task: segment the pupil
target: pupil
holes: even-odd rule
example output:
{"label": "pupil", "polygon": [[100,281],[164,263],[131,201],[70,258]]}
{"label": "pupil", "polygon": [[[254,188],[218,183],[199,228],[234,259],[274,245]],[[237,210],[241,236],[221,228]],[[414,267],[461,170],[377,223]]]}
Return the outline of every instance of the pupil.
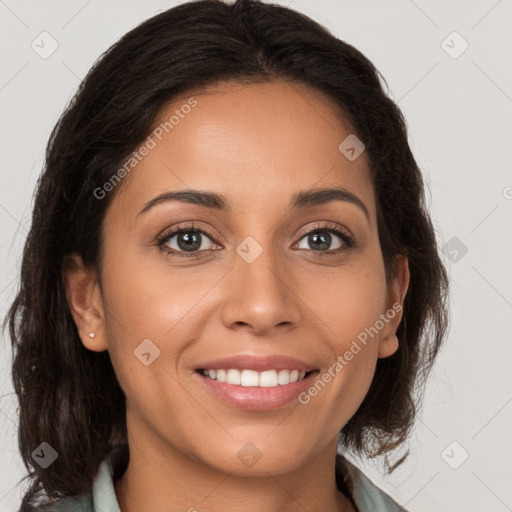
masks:
{"label": "pupil", "polygon": [[178,236],[178,246],[183,250],[187,251],[191,251],[200,247],[199,233],[195,232],[189,232],[185,233],[180,233]]}
{"label": "pupil", "polygon": [[319,240],[321,239],[320,243],[321,247],[318,247],[314,250],[318,249],[322,250],[323,249],[328,249],[328,248],[330,244],[331,235],[330,234],[326,232],[321,232],[323,233],[315,233],[310,235],[309,238],[309,242],[313,247],[314,249],[314,244]]}

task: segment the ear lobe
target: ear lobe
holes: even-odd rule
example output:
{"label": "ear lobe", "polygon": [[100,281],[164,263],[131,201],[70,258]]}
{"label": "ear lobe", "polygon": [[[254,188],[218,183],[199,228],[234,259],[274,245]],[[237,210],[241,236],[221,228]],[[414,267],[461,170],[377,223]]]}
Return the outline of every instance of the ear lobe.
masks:
{"label": "ear lobe", "polygon": [[[71,314],[77,327],[83,345],[90,350],[100,352],[108,349],[104,335],[103,314],[103,309],[100,289],[97,280],[96,274],[85,266],[81,257],[77,252],[66,256],[62,266],[62,276],[66,291],[66,295]],[[94,332],[94,336],[89,335]]]}
{"label": "ear lobe", "polygon": [[394,354],[398,350],[399,346],[399,341],[396,335],[394,334],[386,337],[380,340],[379,344],[378,353],[378,358],[385,358],[390,356]]}

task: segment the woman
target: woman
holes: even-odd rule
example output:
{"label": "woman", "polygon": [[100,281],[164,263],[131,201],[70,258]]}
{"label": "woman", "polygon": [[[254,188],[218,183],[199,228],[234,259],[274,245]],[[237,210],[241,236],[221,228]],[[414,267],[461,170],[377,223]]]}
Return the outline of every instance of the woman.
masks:
{"label": "woman", "polygon": [[32,482],[20,510],[132,511],[217,510],[271,511],[284,510],[381,511],[404,510],[343,456],[386,457],[392,471],[391,452],[403,445],[413,424],[421,389],[445,337],[447,275],[438,254],[434,231],[425,207],[422,177],[407,142],[406,126],[400,110],[383,91],[376,68],[361,53],[307,17],[285,7],[247,0],[229,4],[216,0],[184,3],[145,21],[108,50],[93,67],[51,134],[23,259],[20,290],[6,317],[14,349],[13,380],[20,403],[19,446]]}

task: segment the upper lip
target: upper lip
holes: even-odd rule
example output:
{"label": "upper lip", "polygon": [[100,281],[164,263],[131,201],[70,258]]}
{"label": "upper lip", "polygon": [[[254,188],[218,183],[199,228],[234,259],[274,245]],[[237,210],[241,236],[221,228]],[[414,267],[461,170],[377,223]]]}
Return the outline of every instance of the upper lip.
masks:
{"label": "upper lip", "polygon": [[280,370],[285,369],[309,372],[316,369],[314,366],[306,362],[288,356],[280,355],[257,356],[252,354],[242,354],[206,361],[197,366],[196,370],[207,369],[237,369],[241,370],[248,369],[260,372],[267,370]]}

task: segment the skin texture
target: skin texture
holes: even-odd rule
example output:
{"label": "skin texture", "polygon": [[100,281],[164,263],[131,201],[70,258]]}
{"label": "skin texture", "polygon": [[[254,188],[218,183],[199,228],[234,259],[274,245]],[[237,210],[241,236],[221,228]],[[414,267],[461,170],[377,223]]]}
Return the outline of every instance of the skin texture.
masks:
{"label": "skin texture", "polygon": [[[263,84],[224,84],[192,94],[198,103],[124,179],[104,219],[105,240],[100,288],[96,271],[84,268],[79,257],[65,275],[70,306],[84,345],[92,351],[109,351],[117,376],[126,395],[130,464],[114,488],[122,511],[232,511],[356,510],[336,488],[334,468],[338,432],[357,410],[369,388],[378,358],[391,356],[399,346],[395,335],[401,316],[398,312],[307,406],[294,401],[281,408],[265,412],[243,411],[225,404],[205,390],[194,371],[198,362],[242,353],[261,355],[281,354],[305,360],[324,373],[358,336],[396,303],[402,304],[409,280],[406,258],[399,259],[392,281],[387,284],[378,237],[375,200],[366,153],[351,163],[337,147],[354,130],[335,113],[334,105],[319,92],[297,84],[275,82]],[[166,229],[191,221],[214,234],[213,239],[201,234],[202,248],[191,258],[170,257],[154,240]],[[163,192],[190,188],[220,193],[231,203],[230,213],[174,201],[159,204],[141,216],[136,215],[148,201]],[[341,186],[357,196],[369,211],[369,220],[360,208],[350,202],[336,201],[292,211],[287,208],[291,197],[300,190]],[[331,255],[317,256],[306,235],[327,220],[345,230],[356,240],[353,248],[335,253],[345,242],[331,232]],[[150,366],[144,366],[134,355],[134,350],[147,337],[162,351]],[[250,235],[264,250],[250,265],[235,250]],[[236,453],[250,441],[263,456],[250,468],[242,464]],[[168,104],[154,126],[167,119],[191,97],[192,92]],[[166,242],[167,249],[180,250],[177,235]]]}

